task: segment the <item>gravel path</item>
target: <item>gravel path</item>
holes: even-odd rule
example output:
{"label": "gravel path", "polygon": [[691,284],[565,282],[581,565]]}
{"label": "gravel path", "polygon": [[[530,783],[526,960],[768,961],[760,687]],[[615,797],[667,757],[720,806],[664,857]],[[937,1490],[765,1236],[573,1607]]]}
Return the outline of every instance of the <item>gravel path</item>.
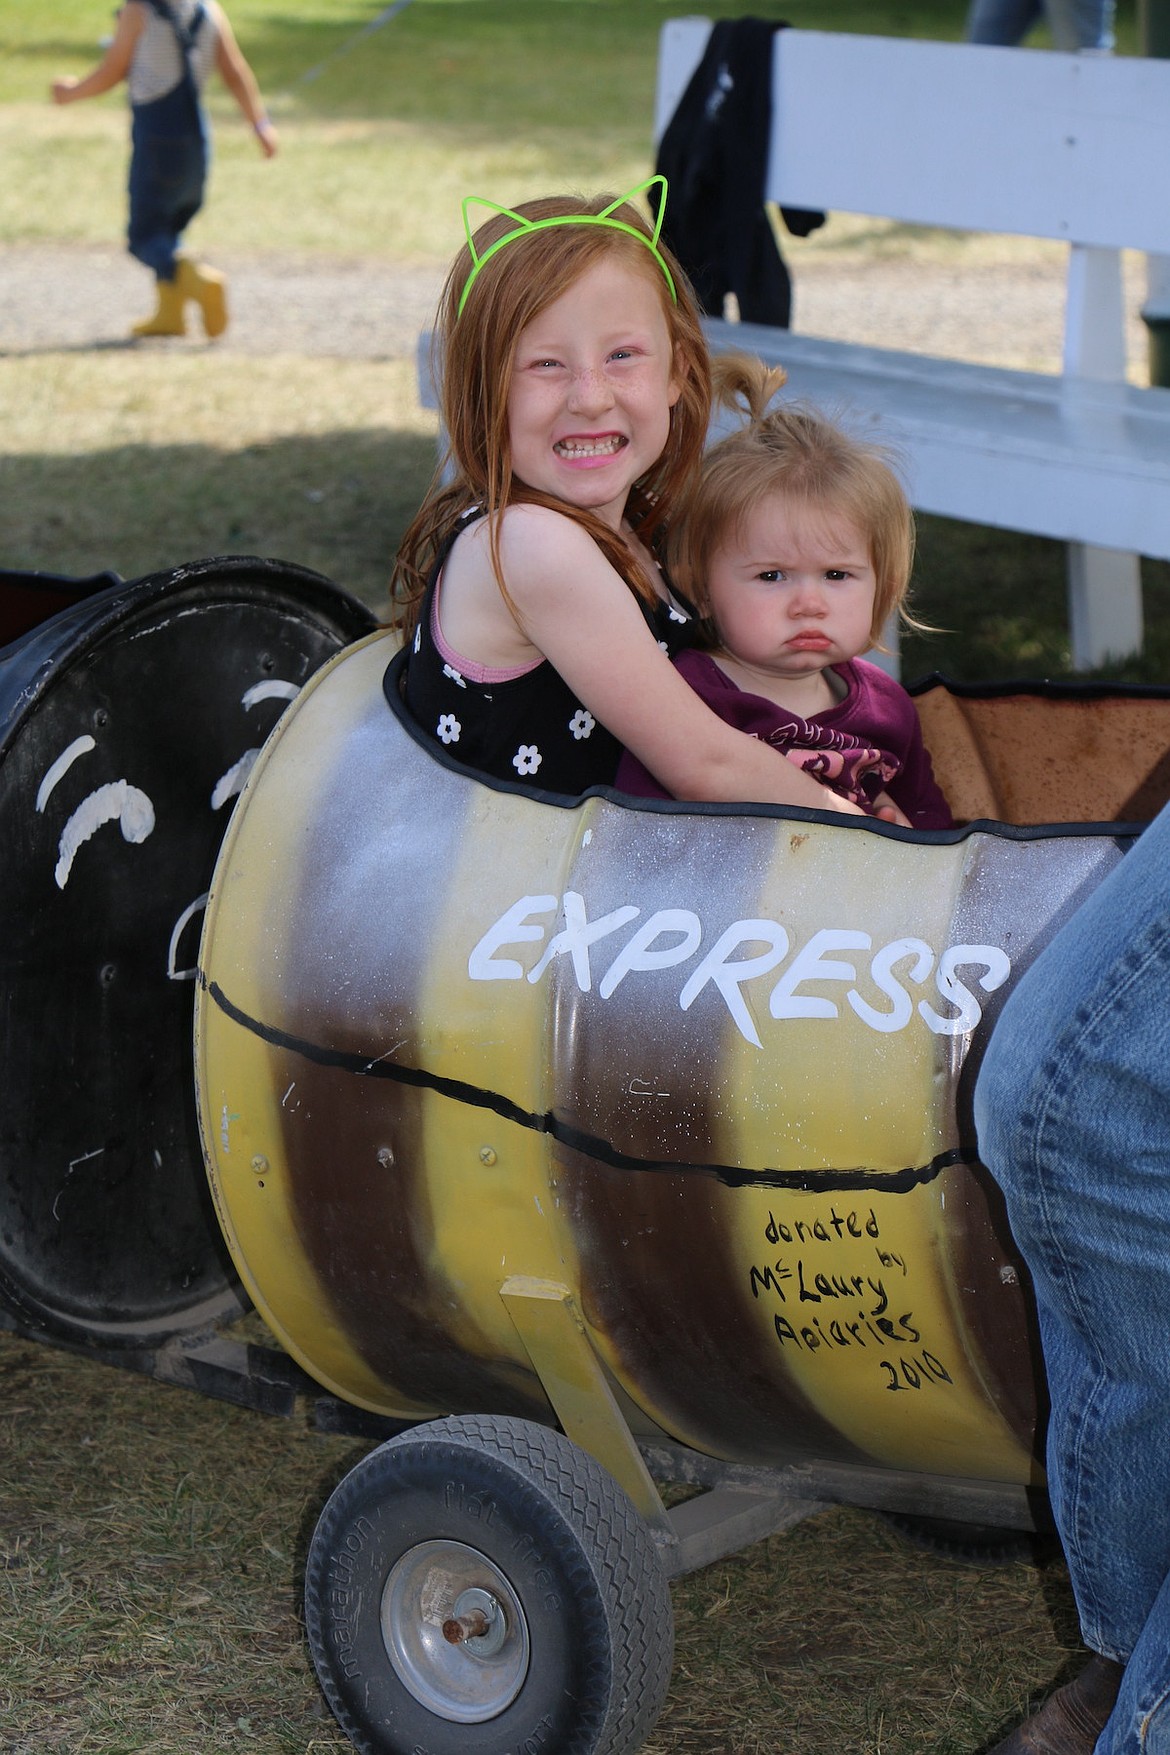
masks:
{"label": "gravel path", "polygon": [[[1031,369],[1059,369],[1064,274],[1057,254],[1035,264],[941,265],[920,260],[865,258],[852,252],[806,258],[796,265],[796,327],[808,333]],[[437,272],[375,260],[263,255],[215,258],[230,277],[231,326],[215,347],[228,353],[255,356],[281,354],[379,359],[412,357],[418,332],[430,322],[442,278]],[[118,248],[48,245],[9,247],[0,260],[0,354],[126,346],[129,324],[151,309],[152,295],[147,273]],[[1140,376],[1145,353],[1145,331],[1138,314],[1142,291],[1140,258],[1126,259],[1131,360]],[[205,346],[192,312],[193,336],[183,341],[154,341],[152,347],[188,348]]]}
{"label": "gravel path", "polygon": [[[230,276],[230,329],[214,344],[219,351],[250,356],[285,354],[381,359],[412,356],[419,330],[431,320],[442,278],[434,273],[371,261],[267,255],[251,257],[216,256],[215,263]],[[154,305],[150,276],[124,252],[111,248],[53,245],[12,247],[0,258],[0,352],[67,351],[127,344],[130,323],[148,314]],[[184,341],[152,341],[152,348],[205,346],[195,313],[188,311],[192,336]]]}

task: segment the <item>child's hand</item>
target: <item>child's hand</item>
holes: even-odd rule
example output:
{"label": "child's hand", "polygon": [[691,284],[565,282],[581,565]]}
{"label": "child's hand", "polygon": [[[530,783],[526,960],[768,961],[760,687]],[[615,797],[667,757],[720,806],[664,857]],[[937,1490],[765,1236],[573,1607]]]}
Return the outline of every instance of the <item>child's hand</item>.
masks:
{"label": "child's hand", "polygon": [[253,129],[264,156],[269,159],[275,156],[279,147],[279,141],[277,133],[271,121],[266,117],[262,117],[253,124]]}
{"label": "child's hand", "polygon": [[76,76],[61,76],[53,80],[51,88],[52,101],[57,104],[63,104],[69,102],[73,92],[79,82]]}
{"label": "child's hand", "polygon": [[824,802],[819,804],[818,808],[829,810],[841,814],[865,817],[871,814],[829,787],[822,785],[821,790],[824,795]]}
{"label": "child's hand", "polygon": [[908,828],[912,826],[909,820],[892,799],[888,793],[883,791],[876,795],[872,813],[877,819]]}

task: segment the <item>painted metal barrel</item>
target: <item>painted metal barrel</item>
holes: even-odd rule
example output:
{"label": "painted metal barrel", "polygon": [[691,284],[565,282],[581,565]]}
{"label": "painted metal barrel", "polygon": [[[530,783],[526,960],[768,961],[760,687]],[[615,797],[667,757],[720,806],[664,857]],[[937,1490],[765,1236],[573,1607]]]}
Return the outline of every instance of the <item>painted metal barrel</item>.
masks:
{"label": "painted metal barrel", "polygon": [[[1135,827],[1012,828],[986,821],[932,836],[812,812],[626,803],[608,792],[569,802],[484,781],[433,750],[382,691],[392,645],[376,635],[325,667],[270,739],[224,841],[204,924],[195,1049],[200,1118],[216,1204],[242,1279],[271,1326],[311,1375],[355,1404],[405,1418],[458,1411],[548,1416],[548,1405],[500,1292],[514,1275],[568,1286],[633,1427],[736,1462],[836,1459],[1020,1484],[1036,1479],[1037,1363],[1028,1293],[993,1186],[977,1162],[969,1106],[973,1069],[1007,991],[1061,920],[1119,859]],[[972,752],[952,726],[956,783]]]}
{"label": "painted metal barrel", "polygon": [[0,650],[0,962],[3,1125],[0,1129],[0,1306],[18,1325],[92,1349],[146,1348],[240,1310],[243,1299],[207,1193],[195,1114],[190,1030],[196,954],[203,905],[224,827],[260,745],[307,678],[347,642],[369,633],[375,620],[364,606],[315,573],[277,562],[230,558],[203,561],[133,582],[78,581],[77,602],[32,624],[70,594],[33,578],[12,599],[26,632]]}

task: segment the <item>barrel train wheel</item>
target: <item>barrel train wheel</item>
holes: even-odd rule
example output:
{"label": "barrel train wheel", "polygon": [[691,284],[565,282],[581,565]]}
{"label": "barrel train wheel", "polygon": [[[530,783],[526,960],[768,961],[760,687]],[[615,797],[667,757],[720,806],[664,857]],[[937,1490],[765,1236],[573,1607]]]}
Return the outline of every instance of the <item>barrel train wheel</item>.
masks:
{"label": "barrel train wheel", "polygon": [[562,1435],[523,1420],[470,1415],[443,1419],[395,1437],[365,1458],[337,1487],[319,1519],[307,1561],[305,1607],[310,1646],[325,1695],[342,1728],[364,1755],[542,1755],[624,1755],[640,1746],[659,1713],[673,1666],[673,1626],[668,1586],[651,1535],[624,1493],[600,1465]]}

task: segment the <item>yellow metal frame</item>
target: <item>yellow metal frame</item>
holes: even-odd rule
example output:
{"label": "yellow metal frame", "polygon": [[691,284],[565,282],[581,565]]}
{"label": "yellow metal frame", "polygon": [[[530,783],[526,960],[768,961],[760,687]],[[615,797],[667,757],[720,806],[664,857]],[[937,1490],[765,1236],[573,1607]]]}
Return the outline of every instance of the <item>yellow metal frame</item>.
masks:
{"label": "yellow metal frame", "polygon": [[650,1528],[672,1534],[667,1512],[627,1424],[592,1345],[570,1289],[557,1281],[514,1275],[501,1285],[500,1295],[565,1434],[604,1466],[625,1492]]}

